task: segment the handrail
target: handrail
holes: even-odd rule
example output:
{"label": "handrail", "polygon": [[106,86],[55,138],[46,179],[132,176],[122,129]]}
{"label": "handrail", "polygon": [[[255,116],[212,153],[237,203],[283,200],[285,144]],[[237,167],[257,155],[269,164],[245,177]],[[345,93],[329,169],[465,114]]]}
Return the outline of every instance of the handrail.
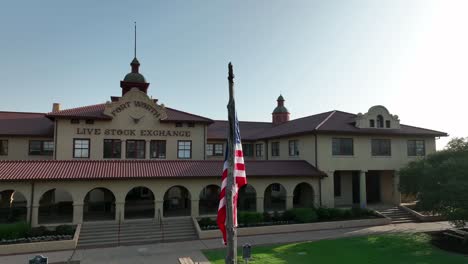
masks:
{"label": "handrail", "polygon": [[162,236],[162,242],[164,242],[164,226],[161,214],[161,210],[159,208],[158,210],[158,220],[160,229]]}

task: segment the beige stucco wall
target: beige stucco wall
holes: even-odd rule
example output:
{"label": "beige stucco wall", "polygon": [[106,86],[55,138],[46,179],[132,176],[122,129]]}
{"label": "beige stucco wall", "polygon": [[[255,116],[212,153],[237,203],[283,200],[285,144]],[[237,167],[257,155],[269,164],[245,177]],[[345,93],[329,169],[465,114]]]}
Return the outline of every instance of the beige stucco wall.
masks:
{"label": "beige stucco wall", "polygon": [[20,160],[53,159],[53,155],[29,155],[29,140],[48,140],[53,141],[53,138],[35,137],[1,137],[0,135],[0,140],[8,140],[8,155],[0,155],[0,160]]}
{"label": "beige stucco wall", "polygon": [[[268,152],[267,152],[269,160],[294,160],[301,159],[306,160],[310,163],[314,165],[315,163],[315,135],[302,135],[304,136],[284,137],[286,138],[269,139],[268,142]],[[295,156],[289,156],[289,140],[298,140],[298,145],[299,155]],[[271,151],[272,142],[279,142],[280,147],[279,148],[279,156],[272,156],[272,149]]]}
{"label": "beige stucco wall", "polygon": [[350,171],[342,171],[340,172],[341,178],[341,196],[338,196],[334,197],[335,206],[349,205],[352,204],[353,193],[352,186],[352,172]]}

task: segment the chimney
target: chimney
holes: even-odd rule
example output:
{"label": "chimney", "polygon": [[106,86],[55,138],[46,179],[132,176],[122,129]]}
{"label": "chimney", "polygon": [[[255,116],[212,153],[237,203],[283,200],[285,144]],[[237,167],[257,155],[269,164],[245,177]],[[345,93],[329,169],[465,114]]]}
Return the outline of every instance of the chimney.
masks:
{"label": "chimney", "polygon": [[52,113],[54,113],[60,111],[60,103],[53,103],[52,109]]}

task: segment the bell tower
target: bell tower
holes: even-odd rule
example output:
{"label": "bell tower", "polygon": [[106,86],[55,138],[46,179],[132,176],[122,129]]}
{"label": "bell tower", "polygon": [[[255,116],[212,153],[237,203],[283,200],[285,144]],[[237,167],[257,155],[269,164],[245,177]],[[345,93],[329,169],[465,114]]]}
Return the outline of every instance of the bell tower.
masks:
{"label": "bell tower", "polygon": [[278,125],[289,121],[290,119],[290,114],[288,110],[284,105],[284,101],[285,101],[282,95],[280,95],[277,100],[277,106],[274,110],[272,114],[272,121],[273,125]]}

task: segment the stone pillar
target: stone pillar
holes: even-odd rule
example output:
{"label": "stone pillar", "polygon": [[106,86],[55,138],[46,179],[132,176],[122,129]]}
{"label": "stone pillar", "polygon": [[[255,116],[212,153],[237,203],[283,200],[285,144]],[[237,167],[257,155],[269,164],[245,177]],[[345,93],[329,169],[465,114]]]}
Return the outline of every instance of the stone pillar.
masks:
{"label": "stone pillar", "polygon": [[256,200],[256,211],[259,213],[263,213],[264,211],[264,197],[257,197]]}
{"label": "stone pillar", "polygon": [[37,204],[33,205],[32,214],[32,224],[31,222],[32,227],[35,227],[39,225],[38,222],[38,216],[39,206],[40,205]]}
{"label": "stone pillar", "polygon": [[194,217],[198,217],[199,215],[199,200],[191,200],[191,216]]}
{"label": "stone pillar", "polygon": [[156,200],[155,201],[155,214],[154,218],[157,220],[158,220],[160,215],[161,219],[163,218],[163,205],[164,201]]}
{"label": "stone pillar", "polygon": [[393,201],[394,205],[400,205],[401,201],[401,194],[399,188],[400,181],[400,177],[398,173],[398,171],[394,171],[393,174]]}
{"label": "stone pillar", "polygon": [[366,208],[367,206],[367,202],[366,185],[366,171],[360,171],[360,207],[362,208]]}
{"label": "stone pillar", "polygon": [[74,202],[73,207],[73,224],[79,224],[83,223],[83,204],[75,204]]}
{"label": "stone pillar", "polygon": [[293,209],[293,196],[287,196],[286,199],[286,210]]}
{"label": "stone pillar", "polygon": [[119,223],[119,221],[122,222],[125,220],[124,213],[125,203],[123,202],[116,202],[115,205],[116,210],[115,211],[115,222]]}

